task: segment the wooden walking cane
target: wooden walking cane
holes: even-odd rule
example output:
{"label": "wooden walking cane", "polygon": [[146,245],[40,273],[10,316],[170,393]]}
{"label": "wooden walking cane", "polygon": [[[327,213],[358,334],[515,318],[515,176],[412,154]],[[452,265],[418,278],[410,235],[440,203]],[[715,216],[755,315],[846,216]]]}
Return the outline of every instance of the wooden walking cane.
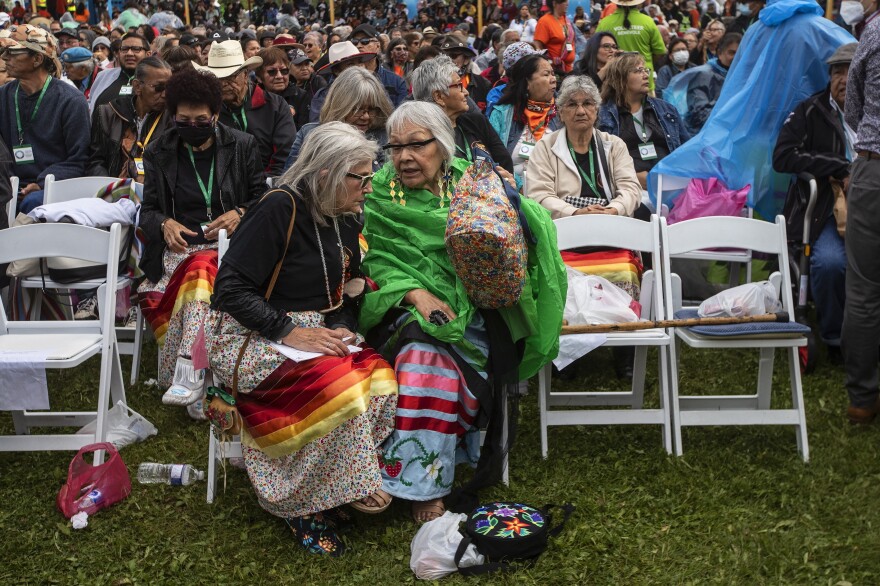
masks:
{"label": "wooden walking cane", "polygon": [[563,325],[561,329],[561,335],[593,333],[605,333],[634,331],[657,328],[703,326],[704,325],[726,325],[750,323],[764,323],[768,322],[785,323],[790,322],[790,315],[785,312],[781,312],[741,317],[716,317],[645,321],[604,324],[576,325]]}

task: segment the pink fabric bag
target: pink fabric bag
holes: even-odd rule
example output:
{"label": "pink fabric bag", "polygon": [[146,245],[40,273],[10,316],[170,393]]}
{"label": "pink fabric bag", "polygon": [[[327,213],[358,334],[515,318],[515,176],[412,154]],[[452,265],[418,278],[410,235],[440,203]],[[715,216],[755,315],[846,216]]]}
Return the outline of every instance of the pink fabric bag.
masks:
{"label": "pink fabric bag", "polygon": [[710,216],[739,216],[752,186],[747,185],[739,190],[730,190],[720,179],[714,178],[704,179],[693,178],[675,202],[675,205],[667,217],[668,225],[691,219]]}

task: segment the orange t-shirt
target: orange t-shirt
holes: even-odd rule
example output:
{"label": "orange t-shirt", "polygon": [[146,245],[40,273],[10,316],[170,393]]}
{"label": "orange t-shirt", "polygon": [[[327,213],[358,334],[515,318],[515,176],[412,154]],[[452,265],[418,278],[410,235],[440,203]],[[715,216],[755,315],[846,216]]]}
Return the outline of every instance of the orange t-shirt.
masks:
{"label": "orange t-shirt", "polygon": [[[547,54],[552,58],[562,58],[565,72],[571,72],[575,56],[573,26],[565,16],[561,22],[551,12],[539,18],[534,35],[534,40],[542,43],[547,50]],[[566,51],[566,44],[570,45]]]}

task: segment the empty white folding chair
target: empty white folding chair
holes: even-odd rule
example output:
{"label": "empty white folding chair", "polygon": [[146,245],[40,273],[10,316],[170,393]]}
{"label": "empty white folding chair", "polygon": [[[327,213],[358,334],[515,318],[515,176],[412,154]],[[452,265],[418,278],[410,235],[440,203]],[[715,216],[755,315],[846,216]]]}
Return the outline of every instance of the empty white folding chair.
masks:
{"label": "empty white folding chair", "polygon": [[[78,178],[56,181],[53,174],[46,175],[44,186],[44,205],[95,197],[99,190],[121,180],[119,178],[99,176]],[[134,328],[117,327],[117,340],[120,354],[132,356],[132,366],[130,376],[130,384],[135,384],[138,378],[143,336],[144,321],[139,307],[135,306],[137,318]],[[30,277],[21,280],[22,287],[31,289],[76,290],[93,290],[103,281],[97,278],[70,283],[57,283],[48,278]],[[124,276],[117,276],[117,289],[133,285],[133,281]],[[35,299],[35,318],[39,320],[40,294]]]}
{"label": "empty white folding chair", "polygon": [[[748,348],[759,349],[760,357],[756,392],[748,394],[678,396],[678,385],[672,385],[672,421],[677,456],[682,454],[681,426],[743,425],[791,425],[795,427],[799,453],[806,462],[809,456],[798,347],[806,345],[805,326],[792,321],[785,324],[744,324],[736,326],[704,326],[708,328],[675,328],[674,333],[681,341],[694,348],[726,350]],[[696,308],[682,308],[680,279],[669,270],[669,258],[704,249],[748,246],[751,251],[775,255],[782,271],[773,273],[769,279],[778,293],[784,312],[793,317],[792,287],[788,267],[788,255],[784,217],[777,216],[775,223],[736,217],[711,217],[689,220],[669,226],[661,219],[661,237],[667,296],[667,312],[678,318],[696,317]],[[783,349],[788,356],[791,406],[783,409],[771,409],[771,393],[774,358],[776,348]],[[671,373],[674,382],[678,377],[678,365],[673,362]],[[712,377],[700,376],[693,380],[706,380]]]}
{"label": "empty white folding chair", "polygon": [[[666,329],[649,329],[640,331],[608,333],[604,346],[636,346],[632,385],[630,391],[620,392],[574,391],[566,392],[551,392],[551,364],[546,365],[539,374],[539,396],[541,447],[542,456],[546,459],[548,452],[548,426],[580,425],[654,424],[662,428],[663,447],[672,454],[671,418],[668,405],[668,369],[670,356],[674,356],[673,338]],[[639,301],[642,306],[642,318],[654,320],[664,319],[663,284],[659,267],[659,225],[656,214],[649,223],[626,217],[607,215],[580,215],[555,220],[559,250],[591,246],[622,248],[652,254],[655,267],[643,274]],[[644,408],[644,390],[648,347],[659,348],[659,408]],[[630,408],[556,409],[552,407],[626,407]]]}
{"label": "empty white folding chair", "polygon": [[[750,282],[752,277],[752,256],[749,250],[731,248],[723,251],[697,251],[679,255],[674,255],[675,258],[723,262],[729,263],[730,269],[729,282],[732,286],[739,284],[740,274],[740,265],[744,263],[746,271],[746,282]],[[668,201],[673,194],[686,188],[690,182],[690,178],[659,174],[657,182],[657,190],[655,204],[657,209],[668,209],[663,201]],[[742,209],[742,216],[752,218],[753,210],[747,206]],[[664,213],[660,216],[664,217],[668,214]]]}
{"label": "empty white folding chair", "polygon": [[[75,368],[93,356],[100,356],[100,371],[93,411],[62,412],[3,409],[12,411],[15,435],[0,436],[0,451],[77,450],[87,444],[104,441],[106,436],[105,420],[109,405],[126,401],[113,321],[116,302],[115,289],[102,285],[98,292],[102,318],[95,321],[7,321],[5,309],[0,302],[0,357],[5,362],[24,360],[41,368]],[[106,264],[105,283],[115,283],[122,240],[122,230],[119,224],[114,224],[109,231],[69,224],[39,224],[0,230],[0,263],[35,257],[64,256],[90,262]],[[92,421],[96,422],[95,433],[73,434],[30,435],[31,429],[38,427],[65,427],[86,425]],[[25,358],[13,354],[22,352],[34,353]]]}

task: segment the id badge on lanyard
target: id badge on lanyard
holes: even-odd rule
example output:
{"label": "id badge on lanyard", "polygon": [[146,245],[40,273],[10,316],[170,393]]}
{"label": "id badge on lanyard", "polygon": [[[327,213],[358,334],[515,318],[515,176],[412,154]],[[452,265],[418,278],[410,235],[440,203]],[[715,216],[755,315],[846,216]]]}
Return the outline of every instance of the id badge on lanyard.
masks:
{"label": "id badge on lanyard", "polygon": [[23,144],[13,147],[13,156],[16,164],[20,164],[22,165],[35,163],[35,160],[32,145]]}

